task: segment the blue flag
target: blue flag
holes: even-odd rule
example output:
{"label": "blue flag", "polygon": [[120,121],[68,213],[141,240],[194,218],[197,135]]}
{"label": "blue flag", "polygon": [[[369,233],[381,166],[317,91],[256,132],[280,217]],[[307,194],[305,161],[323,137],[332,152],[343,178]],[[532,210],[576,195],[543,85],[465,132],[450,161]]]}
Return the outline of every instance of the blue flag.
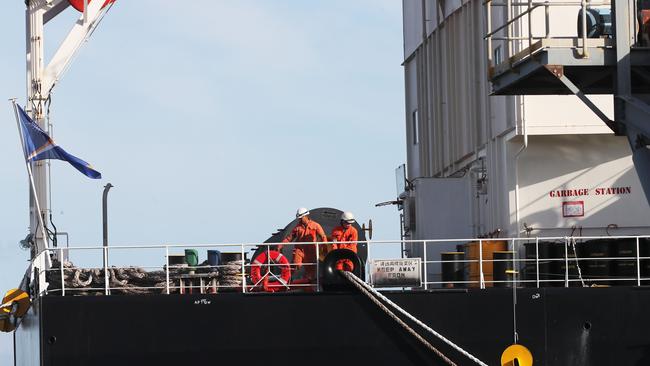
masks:
{"label": "blue flag", "polygon": [[101,173],[92,168],[90,164],[68,153],[56,144],[26,113],[18,104],[19,117],[24,143],[26,161],[35,161],[49,159],[56,159],[66,161],[89,178],[97,179],[101,179]]}

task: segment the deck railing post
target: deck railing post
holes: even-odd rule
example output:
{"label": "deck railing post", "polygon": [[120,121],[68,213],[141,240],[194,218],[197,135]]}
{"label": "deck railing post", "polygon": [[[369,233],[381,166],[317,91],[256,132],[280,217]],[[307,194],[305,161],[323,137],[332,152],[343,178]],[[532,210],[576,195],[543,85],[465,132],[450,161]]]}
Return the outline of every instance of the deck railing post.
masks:
{"label": "deck railing post", "polygon": [[637,279],[637,286],[641,286],[641,279],[640,260],[640,251],[639,238],[637,235],[636,240],[636,259]]}
{"label": "deck railing post", "polygon": [[486,3],[486,16],[487,34],[489,35],[487,38],[487,49],[488,67],[495,66],[492,56],[492,36],[488,34],[492,33],[492,3],[488,0]]}
{"label": "deck railing post", "polygon": [[545,0],[545,38],[550,38],[550,13],[549,2]]}
{"label": "deck railing post", "polygon": [[103,249],[103,262],[105,279],[104,283],[105,287],[105,295],[109,295],[109,284],[108,261],[108,247],[104,246]]}
{"label": "deck railing post", "polygon": [[60,248],[59,251],[60,272],[61,280],[61,288],[62,296],[65,296],[65,279],[64,275],[63,256],[63,248]]}
{"label": "deck railing post", "polygon": [[319,292],[320,286],[320,280],[319,282],[320,276],[320,268],[319,264],[320,260],[320,243],[317,242],[316,245],[316,287],[315,292]]}
{"label": "deck railing post", "polygon": [[527,16],[528,24],[528,42],[529,42],[528,46],[529,54],[533,53],[532,52],[533,34],[532,27],[532,17],[533,5],[532,0],[528,0],[528,12]]}
{"label": "deck railing post", "polygon": [[587,22],[586,24],[587,17],[587,6],[586,0],[581,0],[581,12],[582,10],[581,17],[582,17],[581,22],[581,28],[583,47],[583,57],[587,56],[586,55],[586,50],[587,28]]}
{"label": "deck railing post", "polygon": [[539,263],[539,237],[536,237],[535,248],[535,260],[536,272],[536,287],[539,288],[540,286],[540,282]]}
{"label": "deck railing post", "polygon": [[483,239],[479,239],[478,242],[478,263],[479,277],[478,279],[480,288],[485,288],[485,277],[483,277]]}
{"label": "deck railing post", "polygon": [[[517,240],[514,238],[512,238],[512,282],[514,287],[516,283],[515,279],[517,278],[517,274],[519,274],[519,269],[518,263],[519,265],[519,261],[517,258],[518,251],[517,250]],[[506,283],[508,283],[508,276],[506,276]]]}
{"label": "deck railing post", "polygon": [[368,276],[366,277],[369,279],[370,285],[374,286],[372,274],[371,261],[371,242],[369,239],[367,242],[367,259],[366,268]]}
{"label": "deck railing post", "polygon": [[[568,237],[565,237],[565,248],[564,252],[565,268],[565,287],[569,287],[569,274],[568,255]],[[576,255],[577,257],[577,253],[575,253]]]}
{"label": "deck railing post", "polygon": [[169,248],[166,244],[165,249],[165,257],[166,263],[165,267],[166,283],[166,294],[170,295],[169,276]]}
{"label": "deck railing post", "polygon": [[[240,244],[241,259],[242,263],[241,265],[242,287],[242,293],[246,293],[246,285],[245,266],[245,257],[244,244]],[[266,256],[269,257],[271,256]]]}
{"label": "deck railing post", "polygon": [[510,22],[511,22],[512,16],[512,0],[507,0],[506,3],[507,3],[507,7],[506,11],[507,15],[507,20],[508,24],[506,28],[506,50],[507,52],[506,57],[507,62],[508,60],[508,65],[510,65],[510,61],[512,56],[512,26]]}
{"label": "deck railing post", "polygon": [[424,282],[424,290],[428,289],[428,281],[427,262],[427,241],[423,241],[423,257],[424,255],[423,262],[423,266],[424,276],[423,274]]}

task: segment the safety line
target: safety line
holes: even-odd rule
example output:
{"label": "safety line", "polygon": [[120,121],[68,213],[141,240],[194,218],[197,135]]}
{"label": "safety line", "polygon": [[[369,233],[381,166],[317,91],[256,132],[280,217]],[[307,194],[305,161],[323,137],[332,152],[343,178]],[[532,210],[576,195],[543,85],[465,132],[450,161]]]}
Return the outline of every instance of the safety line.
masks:
{"label": "safety line", "polygon": [[[355,275],[350,272],[342,272],[340,273],[367,295],[370,293],[381,299],[424,329],[456,350],[477,364],[483,366],[489,366],[477,358],[440,334],[410,314],[386,297],[360,279]],[[415,333],[417,338],[421,339],[425,342],[420,336],[400,319],[398,318],[395,320],[407,328],[411,334]],[[374,297],[370,296],[371,300],[390,314],[393,313]],[[435,352],[446,361],[453,363],[447,358],[434,348]]]}

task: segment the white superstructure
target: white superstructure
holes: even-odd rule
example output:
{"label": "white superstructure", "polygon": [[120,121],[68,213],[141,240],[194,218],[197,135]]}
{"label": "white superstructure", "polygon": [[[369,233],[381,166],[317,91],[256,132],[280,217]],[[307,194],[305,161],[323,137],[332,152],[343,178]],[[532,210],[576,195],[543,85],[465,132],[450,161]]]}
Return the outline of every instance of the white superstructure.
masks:
{"label": "white superstructure", "polygon": [[[575,96],[490,96],[488,55],[498,64],[506,53],[506,45],[497,39],[487,53],[487,43],[483,38],[486,32],[486,9],[482,1],[403,0],[406,104],[407,160],[407,189],[402,193],[405,235],[408,239],[453,238],[499,235],[503,237],[591,235],[629,235],[650,233],[650,211],[632,161],[627,138],[615,136],[607,126]],[[577,6],[553,9],[551,20],[558,32],[577,32]],[[612,97],[608,95],[590,96],[592,101],[611,118],[613,114]],[[512,29],[527,28],[526,17]],[[534,31],[544,32],[543,26],[533,25]],[[513,52],[528,46],[515,44]],[[544,17],[543,7],[535,16]],[[496,18],[506,14],[492,14]]]}

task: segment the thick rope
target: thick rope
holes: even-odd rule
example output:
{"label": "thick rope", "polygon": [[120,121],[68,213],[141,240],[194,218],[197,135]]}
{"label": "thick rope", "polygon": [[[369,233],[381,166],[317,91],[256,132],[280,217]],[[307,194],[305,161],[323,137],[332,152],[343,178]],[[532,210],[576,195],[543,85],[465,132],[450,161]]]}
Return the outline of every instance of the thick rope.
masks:
{"label": "thick rope", "polygon": [[[362,291],[367,294],[370,293],[381,299],[388,304],[415,323],[427,331],[453,348],[457,351],[477,364],[483,366],[489,366],[477,358],[440,334],[404,310],[396,304],[350,272],[341,272],[343,276],[347,278],[351,282],[358,288],[362,287],[366,291]],[[383,306],[377,299],[370,299],[374,302]]]}
{"label": "thick rope", "polygon": [[457,365],[420,335],[382,303],[360,284],[356,281],[357,277],[350,272],[342,271],[341,273],[356,287],[388,315],[399,324],[408,332],[421,342],[421,343],[438,356],[446,363],[451,366],[457,366]]}
{"label": "thick rope", "polygon": [[579,278],[583,287],[588,287],[585,283],[585,282],[582,276],[582,273],[580,265],[578,258],[576,247],[576,241],[574,237],[571,237],[571,246],[574,252],[574,257]]}
{"label": "thick rope", "polygon": [[[106,285],[105,275],[108,274],[108,284],[113,294],[133,294],[166,293],[166,286],[174,286],[173,281],[183,270],[170,267],[170,281],[168,285],[165,271],[150,271],[137,267],[108,267],[106,271],[102,268],[77,268],[69,261],[61,263],[55,262],[51,270],[47,271],[47,278],[49,285],[49,291],[60,290],[64,285],[66,290],[66,295],[77,295],[84,296],[102,294]],[[223,265],[224,273],[214,268],[200,267],[196,269],[197,273],[208,274],[207,279],[216,281],[220,285],[241,288],[242,284],[241,269],[241,262],[237,265]],[[237,272],[233,275],[233,269]],[[222,284],[220,278],[224,281]]]}

